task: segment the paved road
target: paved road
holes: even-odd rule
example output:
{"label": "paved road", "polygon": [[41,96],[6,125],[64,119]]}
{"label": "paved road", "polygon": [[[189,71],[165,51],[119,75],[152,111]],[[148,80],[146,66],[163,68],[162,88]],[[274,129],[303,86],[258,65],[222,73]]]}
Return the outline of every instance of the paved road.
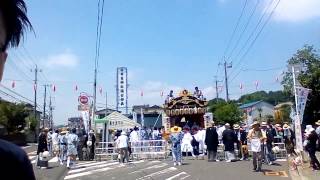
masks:
{"label": "paved road", "polygon": [[[209,163],[203,160],[186,160],[183,166],[173,166],[171,162],[167,160],[161,161],[151,161],[145,160],[133,162],[127,165],[121,165],[117,162],[110,161],[104,162],[79,162],[75,168],[68,170],[64,167],[59,165],[52,160],[51,161],[49,169],[40,169],[35,168],[35,172],[38,180],[56,179],[73,180],[97,180],[104,179],[127,180],[145,180],[149,179],[156,180],[202,180],[210,179],[225,180],[235,180],[233,179],[241,180],[243,179],[248,180],[252,179],[257,180],[282,180],[289,179],[289,177],[267,176],[263,173],[252,172],[251,162],[246,161],[231,163],[221,162]],[[288,167],[286,162],[279,162],[278,166],[263,166],[264,171],[286,171],[285,175],[289,175],[287,171]]]}

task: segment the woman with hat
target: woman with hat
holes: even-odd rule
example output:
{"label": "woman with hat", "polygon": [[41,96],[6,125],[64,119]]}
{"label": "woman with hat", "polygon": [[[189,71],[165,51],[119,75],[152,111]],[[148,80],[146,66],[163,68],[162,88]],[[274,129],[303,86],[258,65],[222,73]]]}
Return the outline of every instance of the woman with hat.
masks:
{"label": "woman with hat", "polygon": [[316,144],[318,140],[318,137],[316,133],[314,127],[313,129],[312,125],[307,125],[306,129],[305,131],[307,140],[306,149],[308,151],[310,159],[310,162],[312,166],[313,170],[320,170],[320,164],[316,156]]}
{"label": "woman with hat", "polygon": [[171,141],[172,154],[173,158],[174,166],[179,165],[179,166],[182,165],[182,159],[181,146],[181,142],[183,138],[184,134],[180,131],[182,131],[182,128],[177,126],[175,126],[170,129],[171,133],[169,139],[170,143]]}
{"label": "woman with hat", "polygon": [[59,156],[59,160],[61,165],[65,164],[64,163],[67,159],[67,139],[66,137],[67,131],[62,129],[59,135],[58,134],[59,144],[59,150],[60,148]]}
{"label": "woman with hat", "polygon": [[67,138],[67,157],[68,155],[67,162],[67,168],[71,169],[70,168],[70,164],[74,164],[75,159],[76,161],[77,151],[77,145],[79,141],[78,136],[77,134],[76,136],[76,130],[74,127],[71,132],[72,133],[70,133],[66,136]]}
{"label": "woman with hat", "polygon": [[249,131],[248,136],[248,140],[249,140],[251,144],[251,150],[253,153],[253,170],[256,172],[261,172],[262,168],[262,162],[261,145],[265,138],[263,135],[261,131],[259,122],[255,121],[252,125],[252,129]]}
{"label": "woman with hat", "polygon": [[238,124],[234,124],[233,127],[234,132],[236,139],[238,154],[238,158],[241,159],[242,159],[242,152],[241,137],[240,126]]}

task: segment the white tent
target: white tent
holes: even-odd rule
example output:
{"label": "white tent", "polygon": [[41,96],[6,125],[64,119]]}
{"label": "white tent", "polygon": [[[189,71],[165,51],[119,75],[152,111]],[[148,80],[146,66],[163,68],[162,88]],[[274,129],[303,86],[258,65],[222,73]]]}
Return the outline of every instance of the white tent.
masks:
{"label": "white tent", "polygon": [[126,131],[131,128],[134,128],[135,126],[140,127],[140,124],[139,124],[133,120],[130,119],[123,115],[118,112],[114,111],[116,112],[114,112],[107,116],[107,120],[109,124],[109,129],[115,129],[126,130]]}

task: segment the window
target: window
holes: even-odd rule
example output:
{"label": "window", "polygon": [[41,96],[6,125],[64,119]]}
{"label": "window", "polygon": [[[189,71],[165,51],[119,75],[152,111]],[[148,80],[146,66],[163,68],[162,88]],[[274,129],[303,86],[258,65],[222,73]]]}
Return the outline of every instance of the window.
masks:
{"label": "window", "polygon": [[123,73],[121,73],[121,76],[123,76]]}
{"label": "window", "polygon": [[123,104],[125,103],[121,102],[121,106],[125,105]]}

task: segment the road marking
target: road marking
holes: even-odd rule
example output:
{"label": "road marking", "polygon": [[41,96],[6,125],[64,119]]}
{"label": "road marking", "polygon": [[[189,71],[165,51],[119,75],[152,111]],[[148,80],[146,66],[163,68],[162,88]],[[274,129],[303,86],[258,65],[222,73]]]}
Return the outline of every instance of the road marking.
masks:
{"label": "road marking", "polygon": [[90,175],[94,173],[101,172],[105,172],[113,169],[114,168],[107,167],[106,168],[94,170],[86,172],[75,174],[66,176],[64,179],[65,180],[76,178],[84,176]]}
{"label": "road marking", "polygon": [[33,151],[33,152],[26,153],[29,155],[36,155],[37,153],[37,151]]}
{"label": "road marking", "polygon": [[29,160],[31,160],[37,157],[35,156],[29,156]]}
{"label": "road marking", "polygon": [[26,149],[32,146],[24,146],[20,148],[25,149]]}
{"label": "road marking", "polygon": [[135,180],[140,180],[149,179],[155,176],[168,173],[178,170],[176,169],[178,168],[172,167],[165,169],[161,171],[156,172],[142,177]]}
{"label": "road marking", "polygon": [[57,157],[52,158],[50,161],[49,159],[49,163],[55,163],[59,161],[59,158]]}
{"label": "road marking", "polygon": [[155,169],[163,168],[164,167],[168,165],[167,163],[162,163],[162,164],[151,166],[140,170],[129,173],[130,174],[140,173],[146,170]]}
{"label": "road marking", "polygon": [[[120,163],[116,162],[111,163],[104,162],[97,164],[93,164],[87,167],[85,166],[84,168],[78,167],[75,168],[77,169],[71,170],[67,173],[70,174],[80,173],[84,171],[92,170],[93,169],[104,168],[109,166],[120,165],[118,164]],[[145,162],[143,161],[138,161],[134,162],[129,163],[131,164],[137,164]],[[125,165],[121,165],[120,167],[124,166]]]}
{"label": "road marking", "polygon": [[90,170],[100,168],[104,168],[110,166],[116,165],[120,164],[117,162],[113,162],[115,163],[111,163],[99,165],[90,166],[85,168],[80,168],[75,170],[71,170],[67,173],[69,174],[81,173],[79,172],[81,172]]}
{"label": "road marking", "polygon": [[179,179],[182,180],[183,180],[189,177],[191,177],[191,175],[188,175],[182,178]]}
{"label": "road marking", "polygon": [[82,164],[76,164],[76,167],[74,168],[84,168],[88,166],[98,165],[102,164],[106,164],[108,162],[90,162],[92,163]]}
{"label": "road marking", "polygon": [[180,173],[175,175],[171,177],[166,179],[167,180],[172,180],[183,175],[187,175],[187,173],[186,172],[182,172]]}

